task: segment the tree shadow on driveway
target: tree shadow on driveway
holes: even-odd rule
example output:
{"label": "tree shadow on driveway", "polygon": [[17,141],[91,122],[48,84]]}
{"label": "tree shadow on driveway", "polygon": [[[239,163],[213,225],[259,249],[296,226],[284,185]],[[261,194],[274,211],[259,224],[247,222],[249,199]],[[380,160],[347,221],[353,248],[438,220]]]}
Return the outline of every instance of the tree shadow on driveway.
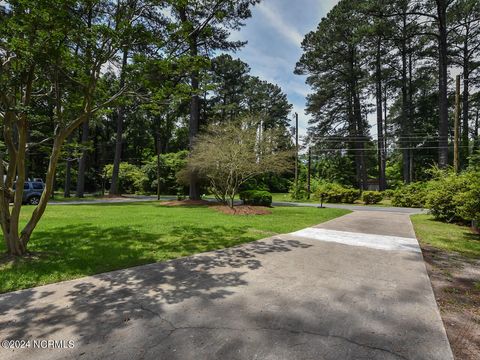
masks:
{"label": "tree shadow on driveway", "polygon": [[206,306],[212,301],[226,298],[248,283],[244,278],[245,272],[259,270],[263,263],[258,259],[259,255],[289,252],[297,248],[306,248],[312,246],[295,240],[272,239],[270,242],[259,241],[242,246],[199,255],[102,274],[91,277],[0,295],[0,338],[5,339],[51,338],[81,338],[82,343],[102,343],[109,334],[116,329],[123,328],[132,320],[162,316],[164,307],[181,303],[192,298]]}
{"label": "tree shadow on driveway", "polygon": [[47,231],[36,231],[30,248],[34,254],[27,259],[16,259],[8,264],[3,264],[0,273],[0,292],[3,292],[71,279],[150,263],[158,262],[234,246],[259,239],[245,226],[228,227],[222,226],[209,227],[180,225],[153,232],[148,232],[141,228],[112,225],[95,225],[88,223],[75,226],[56,227]]}

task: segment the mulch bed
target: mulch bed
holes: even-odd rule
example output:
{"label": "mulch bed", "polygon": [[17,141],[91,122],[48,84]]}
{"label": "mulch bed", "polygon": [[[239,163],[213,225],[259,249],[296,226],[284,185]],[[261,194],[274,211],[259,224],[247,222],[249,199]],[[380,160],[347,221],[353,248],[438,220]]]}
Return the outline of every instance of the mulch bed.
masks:
{"label": "mulch bed", "polygon": [[178,206],[208,206],[217,211],[225,214],[232,215],[267,215],[272,214],[271,209],[267,207],[240,205],[234,206],[234,208],[214,202],[203,200],[184,200],[180,201],[168,201],[159,203],[162,206],[169,206],[173,207]]}
{"label": "mulch bed", "polygon": [[185,200],[177,201],[179,200],[161,202],[160,205],[165,206],[173,206],[171,207],[178,206],[195,206],[206,205],[210,205],[212,204],[208,201],[204,200],[191,200],[187,199],[189,200]]}
{"label": "mulch bed", "polygon": [[267,215],[272,214],[272,210],[266,207],[241,205],[231,208],[224,205],[220,205],[216,204],[211,206],[214,210],[230,215]]}
{"label": "mulch bed", "polygon": [[455,358],[463,360],[475,360],[480,359],[480,260],[470,259],[455,253],[448,252],[428,246],[422,246],[423,254],[434,292]]}

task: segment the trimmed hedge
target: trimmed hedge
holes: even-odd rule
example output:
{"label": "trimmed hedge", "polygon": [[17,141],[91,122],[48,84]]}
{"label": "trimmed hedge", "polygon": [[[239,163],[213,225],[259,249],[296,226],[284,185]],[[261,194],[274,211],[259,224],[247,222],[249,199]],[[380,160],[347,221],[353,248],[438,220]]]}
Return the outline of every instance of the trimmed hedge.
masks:
{"label": "trimmed hedge", "polygon": [[363,191],[362,198],[363,200],[366,205],[375,204],[376,204],[383,200],[383,195],[381,192],[377,191],[365,191],[364,193]]}
{"label": "trimmed hedge", "polygon": [[267,191],[253,190],[246,190],[248,191],[244,191],[239,194],[241,199],[245,205],[258,206],[267,206],[267,207],[271,206],[272,202],[272,195],[271,193]]}

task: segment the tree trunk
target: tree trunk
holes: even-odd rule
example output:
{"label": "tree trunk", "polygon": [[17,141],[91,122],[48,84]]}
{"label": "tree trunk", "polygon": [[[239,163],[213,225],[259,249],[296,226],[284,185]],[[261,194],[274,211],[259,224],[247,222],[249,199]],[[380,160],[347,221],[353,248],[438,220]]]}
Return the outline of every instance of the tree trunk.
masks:
{"label": "tree trunk", "polygon": [[406,184],[411,183],[410,172],[410,158],[409,143],[410,121],[408,107],[408,80],[407,47],[406,31],[407,25],[407,16],[405,12],[402,19],[403,23],[403,31],[401,43],[401,62],[402,60],[401,87],[402,102],[401,109],[401,122],[400,126],[401,138],[400,145],[402,149],[402,159],[403,179]]}
{"label": "tree trunk", "polygon": [[354,94],[354,114],[356,123],[357,131],[357,137],[358,143],[357,147],[359,160],[358,163],[359,169],[360,189],[365,190],[367,187],[367,173],[365,155],[365,136],[363,122],[363,117],[362,119],[360,100],[357,91],[357,85],[356,83]]}
{"label": "tree trunk", "polygon": [[462,146],[460,152],[460,166],[465,169],[468,164],[469,150],[469,78],[470,74],[469,73],[468,44],[467,39],[464,44],[464,53],[463,72],[464,82],[463,86],[462,109],[462,140],[461,142]]}
{"label": "tree trunk", "polygon": [[71,166],[72,168],[71,160],[67,158],[66,163],[65,177],[64,192],[64,198],[70,198],[71,196],[71,190],[70,192],[71,186]]}
{"label": "tree trunk", "polygon": [[377,135],[378,143],[377,141],[378,153],[379,189],[382,191],[386,189],[386,164],[384,135],[383,122],[383,109],[382,86],[381,47],[381,38],[379,38],[377,43],[376,70],[376,93],[377,127]]}
{"label": "tree trunk", "polygon": [[[76,196],[80,198],[84,198],[85,182],[85,175],[87,158],[87,154],[88,150],[84,149],[80,158],[78,171],[77,182]],[[83,123],[82,130],[82,137],[81,142],[82,146],[86,147],[89,137],[89,122],[88,120]]]}
{"label": "tree trunk", "polygon": [[448,110],[448,62],[447,23],[447,5],[446,0],[436,0],[438,21],[438,45],[439,67],[439,154],[438,163],[439,167],[444,168],[448,167],[448,131],[449,127]]}
{"label": "tree trunk", "polygon": [[156,131],[156,144],[157,162],[156,177],[157,175],[157,200],[160,200],[161,188],[160,179],[161,181],[161,174],[160,170],[161,164],[161,158],[162,148],[160,131]]}
{"label": "tree trunk", "polygon": [[[110,191],[110,195],[120,195],[119,182],[119,176],[121,157],[122,152],[123,134],[123,126],[125,114],[125,107],[122,103],[117,110],[117,119],[116,142],[114,160],[112,172],[112,175]],[[127,64],[128,56],[128,50],[126,47],[123,52],[122,66],[121,71],[119,84],[122,89],[125,84],[125,73]]]}
{"label": "tree trunk", "polygon": [[[191,85],[193,93],[191,100],[190,112],[189,133],[189,145],[191,151],[195,145],[195,141],[198,134],[199,129],[200,113],[200,99],[198,94],[199,86],[199,72],[195,70],[191,75]],[[190,177],[190,181],[189,198],[192,200],[200,200],[200,189],[197,177],[193,172]],[[198,56],[198,51],[195,38],[192,42],[191,56]]]}
{"label": "tree trunk", "polygon": [[479,123],[479,111],[477,108],[476,114],[474,132],[474,151],[480,150],[480,142]]}

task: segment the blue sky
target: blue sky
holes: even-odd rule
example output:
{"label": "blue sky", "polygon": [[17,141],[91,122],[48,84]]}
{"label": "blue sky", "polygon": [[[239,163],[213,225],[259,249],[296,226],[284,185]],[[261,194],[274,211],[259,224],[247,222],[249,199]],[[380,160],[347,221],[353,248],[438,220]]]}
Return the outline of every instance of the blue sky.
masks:
{"label": "blue sky", "polygon": [[302,55],[301,43],[305,34],[315,29],[320,21],[339,0],[263,0],[260,4],[254,7],[252,12],[253,16],[246,21],[246,26],[239,32],[231,35],[235,39],[247,40],[248,44],[234,55],[250,65],[252,74],[270,82],[278,84],[288,96],[289,100],[294,106],[294,111],[298,112],[300,121],[300,134],[305,134],[308,123],[308,118],[305,114],[305,99],[310,90],[305,83],[305,77],[292,74],[296,63]]}

